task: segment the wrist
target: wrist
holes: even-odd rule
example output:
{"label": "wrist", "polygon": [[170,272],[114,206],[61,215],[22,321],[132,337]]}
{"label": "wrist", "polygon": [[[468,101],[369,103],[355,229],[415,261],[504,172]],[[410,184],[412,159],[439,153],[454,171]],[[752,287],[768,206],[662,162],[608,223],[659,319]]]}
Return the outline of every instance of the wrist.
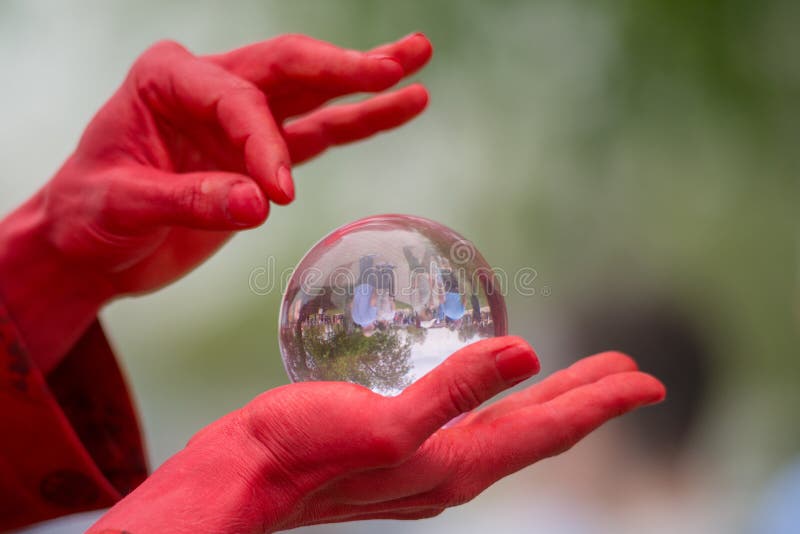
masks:
{"label": "wrist", "polygon": [[34,363],[45,373],[53,369],[94,320],[100,308],[112,295],[109,285],[88,266],[75,264],[62,255],[49,239],[50,227],[44,207],[43,194],[39,192],[0,222],[0,297],[19,332]]}

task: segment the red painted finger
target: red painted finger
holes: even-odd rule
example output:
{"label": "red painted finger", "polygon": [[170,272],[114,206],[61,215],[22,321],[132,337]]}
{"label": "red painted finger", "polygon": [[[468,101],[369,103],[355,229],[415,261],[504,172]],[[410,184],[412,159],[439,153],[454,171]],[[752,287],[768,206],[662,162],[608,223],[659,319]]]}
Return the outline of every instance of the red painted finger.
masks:
{"label": "red painted finger", "polygon": [[423,444],[415,454],[398,466],[386,469],[353,474],[334,483],[328,491],[342,505],[362,506],[378,504],[426,494],[442,484],[456,473],[457,464],[453,463],[455,459],[448,451],[452,439],[469,439],[468,434],[458,431],[458,438],[450,437],[455,431],[448,429],[439,431]]}
{"label": "red painted finger", "polygon": [[589,384],[615,373],[634,371],[638,369],[635,361],[628,356],[618,352],[611,351],[584,358],[567,368],[556,372],[539,383],[532,385],[464,418],[458,425],[488,422],[509,413],[514,410],[535,404],[546,402],[574,388]]}
{"label": "red painted finger", "polygon": [[284,139],[273,118],[262,93],[255,89],[246,89],[227,93],[219,101],[217,107],[218,119],[230,138],[242,146],[247,171],[264,190],[270,200],[278,204],[286,204],[292,201],[295,195],[294,185],[291,173],[291,158]]}
{"label": "red painted finger", "polygon": [[211,230],[235,230],[258,225],[266,219],[269,209],[269,203],[253,180],[241,174],[214,171],[175,174],[144,167],[131,168],[115,185],[115,189],[108,191],[106,215],[113,218],[112,223],[118,227],[134,229],[149,226],[172,225]]}
{"label": "red painted finger", "polygon": [[[281,120],[306,113],[337,97],[354,92],[370,92],[374,90],[363,84],[359,87],[353,87],[348,90],[336,90],[315,88],[311,89],[305,88],[287,94],[279,93],[270,95],[270,105],[277,119]],[[406,77],[422,68],[430,60],[432,53],[432,46],[423,34],[413,34],[393,43],[381,46],[366,53],[366,57],[390,57],[401,65],[403,72],[402,77]],[[387,86],[377,90],[387,89]]]}
{"label": "red painted finger", "polygon": [[414,450],[433,433],[457,416],[473,409],[500,392],[533,375],[539,370],[539,362],[532,348],[522,338],[507,336],[481,341],[470,345],[456,352],[441,364],[407,388],[398,396],[392,399],[388,409],[389,417],[411,443],[410,450]]}
{"label": "red painted finger", "polygon": [[480,483],[487,486],[495,481],[542,459],[566,451],[592,431],[607,421],[642,406],[659,402],[664,399],[666,392],[662,383],[648,374],[636,371],[613,374],[592,383],[572,389],[548,402],[515,411],[487,425],[479,425],[472,434],[473,440],[469,443],[453,440],[452,447],[463,449],[455,455],[468,462],[475,461],[476,475],[481,471],[484,478]]}
{"label": "red painted finger", "polygon": [[460,446],[458,442],[471,443],[472,439],[470,433],[514,410],[519,410],[551,400],[561,394],[581,386],[592,383],[611,374],[636,370],[636,365],[632,359],[619,353],[604,353],[581,360],[569,368],[555,373],[543,381],[468,415],[455,426],[438,432],[422,445],[418,452],[397,468],[384,470],[379,476],[372,472],[350,476],[337,482],[331,491],[344,503],[360,506],[413,497],[429,493],[454,477],[465,460],[458,455],[470,455],[471,451]]}
{"label": "red painted finger", "polygon": [[287,124],[284,129],[284,134],[294,165],[305,161],[319,154],[331,146],[345,144],[372,136],[377,133],[397,127],[412,119],[424,110],[428,101],[428,94],[424,87],[417,83],[394,92],[374,97],[359,103],[333,106],[314,112],[307,116]]}
{"label": "red painted finger", "polygon": [[418,32],[409,35],[393,43],[389,43],[375,48],[369,51],[369,54],[374,54],[390,56],[398,61],[404,69],[405,76],[411,75],[423,67],[431,58],[433,51],[432,45],[426,36],[422,33]]}
{"label": "red painted finger", "polygon": [[451,428],[438,432],[409,460],[368,480],[368,473],[340,481],[334,488],[344,503],[366,507],[386,507],[387,501],[394,506],[418,507],[453,506],[466,502],[498,480],[545,458],[565,451],[603,423],[643,405],[658,402],[664,398],[664,387],[657,379],[640,372],[623,372],[606,377],[596,382],[576,388],[548,402],[519,410],[490,424]]}
{"label": "red painted finger", "polygon": [[380,91],[397,83],[403,77],[403,69],[397,60],[387,56],[370,55],[363,52],[345,49],[301,35],[285,35],[247,46],[225,53],[204,58],[249,81],[268,94],[283,93],[305,89],[342,94],[363,91]]}
{"label": "red painted finger", "polygon": [[270,200],[280,204],[289,203],[294,197],[294,189],[290,170],[291,162],[286,145],[267,105],[265,96],[254,85],[231,74],[220,67],[195,57],[176,43],[164,42],[156,45],[143,55],[134,69],[137,89],[149,107],[169,120],[174,127],[191,129],[196,126],[196,121],[217,122],[235,148],[242,152],[247,171],[259,185]]}
{"label": "red painted finger", "polygon": [[[464,464],[469,464],[469,459],[473,452],[470,444],[474,444],[473,431],[479,435],[495,420],[516,410],[527,414],[529,409],[554,399],[565,393],[594,383],[611,375],[622,373],[630,376],[636,365],[632,359],[622,354],[610,352],[586,358],[568,368],[553,374],[542,382],[513,395],[468,416],[457,425],[439,432],[423,444],[417,453],[406,461],[401,467],[384,471],[378,478],[372,474],[355,475],[339,481],[335,487],[335,492],[345,503],[363,505],[412,497],[428,493],[441,486],[456,475]],[[515,413],[507,417],[516,417]]]}

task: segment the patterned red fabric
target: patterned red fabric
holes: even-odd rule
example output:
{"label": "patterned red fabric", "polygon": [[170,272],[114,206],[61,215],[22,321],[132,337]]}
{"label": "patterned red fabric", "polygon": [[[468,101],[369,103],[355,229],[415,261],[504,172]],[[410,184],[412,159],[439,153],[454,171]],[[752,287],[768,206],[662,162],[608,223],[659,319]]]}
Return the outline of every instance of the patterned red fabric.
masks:
{"label": "patterned red fabric", "polygon": [[0,530],[10,529],[67,514],[110,506],[144,480],[147,471],[138,422],[122,375],[99,323],[95,322],[57,367],[45,378],[32,363],[13,323],[0,302]]}

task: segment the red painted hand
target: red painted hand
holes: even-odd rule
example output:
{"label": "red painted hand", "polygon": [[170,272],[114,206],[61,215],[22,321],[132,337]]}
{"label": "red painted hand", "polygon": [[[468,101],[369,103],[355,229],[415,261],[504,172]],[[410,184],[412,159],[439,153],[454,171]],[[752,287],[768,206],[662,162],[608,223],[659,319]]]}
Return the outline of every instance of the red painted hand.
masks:
{"label": "red painted hand", "polygon": [[459,414],[468,412],[503,390],[538,371],[538,360],[530,347],[520,338],[507,337],[481,341],[455,353],[444,363],[396,397],[387,399],[356,385],[326,382],[293,384],[267,392],[243,408],[204,429],[141,486],[113,508],[89,532],[117,529],[133,532],[269,532],[310,524],[381,518],[416,519],[437,515],[445,508],[467,502],[496,481],[542,459],[564,452],[594,429],[613,417],[665,398],[663,384],[638,370],[633,360],[619,353],[604,353],[583,360],[537,384],[472,413],[455,425],[441,428]]}
{"label": "red painted hand", "polygon": [[219,55],[195,56],[174,42],[159,42],[143,54],[135,63],[124,83],[89,124],[74,154],[44,188],[0,225],[0,284],[0,291],[39,364],[46,370],[52,367],[108,299],[121,295],[151,291],[177,279],[213,253],[234,231],[255,227],[266,219],[270,203],[287,204],[295,198],[291,167],[317,155],[330,146],[351,142],[403,124],[421,112],[427,103],[427,91],[420,85],[413,85],[354,104],[319,107],[336,97],[353,93],[383,91],[423,66],[431,56],[431,45],[419,33],[365,53],[343,49],[302,36],[286,35]]}

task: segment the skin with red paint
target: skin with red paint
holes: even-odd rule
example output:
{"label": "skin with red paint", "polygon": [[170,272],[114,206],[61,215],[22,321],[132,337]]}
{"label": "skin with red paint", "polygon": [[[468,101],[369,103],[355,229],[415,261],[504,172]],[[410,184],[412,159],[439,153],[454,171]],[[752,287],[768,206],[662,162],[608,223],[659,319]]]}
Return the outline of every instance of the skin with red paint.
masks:
{"label": "skin with red paint", "polygon": [[422,67],[431,56],[431,45],[423,35],[416,34],[365,53],[344,49],[300,35],[287,35],[218,55],[197,57],[175,42],[158,42],[137,59],[124,83],[90,122],[76,150],[47,185],[0,224],[0,246],[15,253],[0,255],[0,294],[26,340],[32,357],[45,372],[53,369],[95,317],[101,305],[118,296],[150,292],[181,277],[217,250],[236,231],[257,227],[267,219],[270,203],[287,204],[295,198],[291,168],[319,154],[331,146],[352,142],[405,123],[423,110],[429,98],[424,87],[416,83],[354,104],[323,106],[328,100],[353,93],[384,91]]}
{"label": "skin with red paint", "polygon": [[132,532],[197,532],[244,533],[269,532],[313,524],[368,519],[417,519],[435,516],[448,507],[467,502],[496,481],[531,464],[564,451],[607,420],[642,405],[661,401],[666,393],[658,380],[637,370],[634,361],[620,353],[606,353],[587,358],[533,386],[471,414],[453,426],[441,428],[454,417],[474,409],[493,396],[539,371],[537,356],[524,340],[510,336],[482,341],[462,349],[395,398],[385,398],[355,384],[315,382],[290,385],[266,392],[241,409],[205,428],[142,485],[108,512],[89,532],[124,528]]}
{"label": "skin with red paint", "polygon": [[[351,142],[403,124],[425,109],[428,93],[417,83],[352,104],[325,106],[332,98],[358,92],[383,92],[423,66],[432,55],[429,41],[419,33],[367,52],[345,50],[303,36],[284,36],[219,55],[196,56],[172,41],[155,44],[136,61],[122,86],[90,123],[76,150],[48,184],[0,225],[0,288],[0,295],[38,366],[45,373],[55,367],[107,302],[118,296],[150,292],[181,277],[220,247],[234,232],[259,226],[267,217],[270,205],[294,201],[293,167],[335,145]],[[325,382],[295,384],[271,390],[206,428],[101,519],[89,532],[267,532],[310,524],[376,518],[416,519],[436,515],[446,507],[464,503],[501,478],[568,448],[605,421],[640,406],[660,401],[666,392],[659,381],[637,370],[633,360],[616,352],[593,356],[484,408],[476,409],[491,397],[538,372],[540,366],[532,349],[520,338],[502,336],[463,348],[396,398],[385,398],[357,385]],[[464,412],[469,414],[453,425],[442,426]]]}

